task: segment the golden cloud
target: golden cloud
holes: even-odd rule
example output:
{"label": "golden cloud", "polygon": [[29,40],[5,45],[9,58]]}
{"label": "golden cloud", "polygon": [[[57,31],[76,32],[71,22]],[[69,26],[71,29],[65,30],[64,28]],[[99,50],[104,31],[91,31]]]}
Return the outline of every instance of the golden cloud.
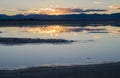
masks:
{"label": "golden cloud", "polygon": [[120,9],[120,4],[115,4],[117,5],[112,5],[108,7],[111,9]]}
{"label": "golden cloud", "polygon": [[84,13],[97,12],[104,12],[108,10],[100,9],[88,9],[84,10],[86,9],[74,8],[48,8],[40,9],[42,8],[38,9],[27,9],[29,10],[23,9],[18,9],[18,11],[19,11],[26,14],[42,14],[55,15],[69,14],[75,14]]}
{"label": "golden cloud", "polygon": [[116,4],[114,5],[108,6],[108,11],[105,12],[108,14],[115,13],[119,13],[120,11],[120,4]]}

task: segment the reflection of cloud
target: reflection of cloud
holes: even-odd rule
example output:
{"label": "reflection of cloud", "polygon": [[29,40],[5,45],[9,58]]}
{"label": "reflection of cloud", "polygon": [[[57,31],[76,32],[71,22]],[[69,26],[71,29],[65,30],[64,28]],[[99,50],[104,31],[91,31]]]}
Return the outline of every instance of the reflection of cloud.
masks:
{"label": "reflection of cloud", "polygon": [[108,26],[105,27],[108,32],[114,34],[120,34],[120,27]]}
{"label": "reflection of cloud", "polygon": [[120,34],[120,29],[118,29],[113,31],[112,30],[112,34]]}
{"label": "reflection of cloud", "polygon": [[52,26],[51,24],[51,26],[39,27],[25,27],[23,30],[26,32],[36,33],[49,34],[52,36],[57,36],[61,33],[72,32],[76,32],[87,33],[91,34],[89,33],[104,33],[102,34],[109,33],[114,33],[112,32],[116,33],[120,33],[120,31],[119,27],[107,26],[99,26],[95,27],[97,26],[93,26],[79,27],[65,26],[56,25],[58,26],[54,25]]}
{"label": "reflection of cloud", "polygon": [[88,33],[104,33],[102,34],[106,33],[110,33],[106,31],[91,31]]}
{"label": "reflection of cloud", "polygon": [[101,36],[97,35],[95,36],[93,36],[93,38],[98,39],[103,38]]}
{"label": "reflection of cloud", "polygon": [[24,31],[27,32],[36,33],[49,34],[52,36],[58,36],[58,34],[66,32],[75,32],[88,33],[109,33],[105,31],[106,29],[105,28],[97,27],[90,26],[84,27],[75,27],[69,26],[65,27],[67,26],[61,26],[57,25],[53,26],[55,25],[51,26],[39,27],[28,27],[24,28]]}
{"label": "reflection of cloud", "polygon": [[37,33],[50,34],[52,36],[57,36],[59,34],[57,33],[69,32],[70,31],[69,28],[62,26],[58,26],[60,25],[56,26],[52,26],[40,27],[29,27],[24,29],[24,31],[28,32]]}
{"label": "reflection of cloud", "polygon": [[105,28],[102,26],[96,26],[98,27],[92,26],[89,26],[85,27],[85,30],[89,31],[87,32],[90,33],[107,33]]}
{"label": "reflection of cloud", "polygon": [[27,27],[21,27],[23,28],[16,27],[12,27],[0,28],[0,32],[1,31],[0,33],[5,32],[7,31],[9,33],[16,33],[21,32],[26,33],[27,32],[29,34],[33,33],[34,34],[42,34],[52,36],[58,36],[63,35],[60,33],[70,33],[71,32],[75,34],[76,35],[80,33],[85,34],[96,34],[94,33],[98,34],[96,33],[105,34],[110,33],[117,34],[115,33],[119,34],[120,32],[120,27],[110,26],[87,26],[83,27],[79,26],[66,26],[62,25],[64,26],[60,25],[49,25],[47,26],[41,26]]}
{"label": "reflection of cloud", "polygon": [[88,31],[87,29],[88,33],[104,33],[102,34],[106,33],[119,34],[120,34],[120,27],[110,26],[96,26],[98,27],[90,26],[85,27],[89,29]]}

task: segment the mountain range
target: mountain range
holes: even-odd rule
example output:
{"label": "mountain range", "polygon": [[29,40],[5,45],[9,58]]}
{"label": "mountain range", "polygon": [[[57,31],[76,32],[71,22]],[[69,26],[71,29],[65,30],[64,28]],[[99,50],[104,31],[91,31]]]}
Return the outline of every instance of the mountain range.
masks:
{"label": "mountain range", "polygon": [[31,14],[27,15],[19,14],[11,16],[6,15],[4,14],[0,14],[0,20],[120,20],[120,13],[115,13],[113,14],[76,14],[62,15],[49,15],[35,14]]}

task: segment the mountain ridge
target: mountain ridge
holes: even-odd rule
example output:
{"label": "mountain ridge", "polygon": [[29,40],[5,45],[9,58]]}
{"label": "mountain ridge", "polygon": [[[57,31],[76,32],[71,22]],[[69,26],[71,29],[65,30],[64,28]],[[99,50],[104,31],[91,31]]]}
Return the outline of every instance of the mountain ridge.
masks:
{"label": "mountain ridge", "polygon": [[11,16],[6,15],[4,14],[0,14],[0,20],[120,20],[120,13],[115,13],[113,14],[76,14],[62,15],[50,15],[36,14],[31,14],[27,15],[19,14]]}

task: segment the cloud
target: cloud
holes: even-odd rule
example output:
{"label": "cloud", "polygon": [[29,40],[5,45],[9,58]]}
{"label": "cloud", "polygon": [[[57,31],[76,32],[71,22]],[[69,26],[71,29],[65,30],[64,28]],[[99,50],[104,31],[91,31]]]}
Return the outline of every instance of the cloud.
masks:
{"label": "cloud", "polygon": [[96,2],[93,3],[95,4],[102,4],[102,2],[100,2],[96,1]]}
{"label": "cloud", "polygon": [[83,10],[83,12],[104,12],[108,10],[103,9],[86,9],[88,10]]}
{"label": "cloud", "polygon": [[108,10],[102,9],[87,9],[73,8],[40,8],[38,9],[18,9],[18,11],[19,11],[26,14],[34,13],[35,14],[42,14],[55,15],[68,14],[75,14],[84,13],[97,12],[104,12]]}
{"label": "cloud", "polygon": [[107,6],[111,9],[120,9],[120,4],[116,4],[116,5]]}
{"label": "cloud", "polygon": [[0,14],[3,10],[4,9],[0,7]]}
{"label": "cloud", "polygon": [[18,11],[27,11],[27,9],[18,9]]}
{"label": "cloud", "polygon": [[114,4],[116,5],[112,5],[108,6],[108,11],[106,12],[107,14],[116,13],[120,13],[120,4]]}
{"label": "cloud", "polygon": [[76,12],[80,13],[83,12],[101,12],[106,11],[108,10],[100,9],[89,9],[83,10],[85,9],[74,8],[76,9],[68,9],[69,12]]}

